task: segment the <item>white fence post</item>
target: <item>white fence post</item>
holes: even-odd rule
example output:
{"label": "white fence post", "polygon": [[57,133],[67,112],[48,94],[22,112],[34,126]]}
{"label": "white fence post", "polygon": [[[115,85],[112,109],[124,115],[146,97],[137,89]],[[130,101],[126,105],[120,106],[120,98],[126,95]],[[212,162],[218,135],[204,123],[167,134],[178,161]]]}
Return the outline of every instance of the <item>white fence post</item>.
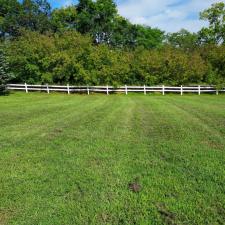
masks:
{"label": "white fence post", "polygon": [[87,85],[87,94],[90,95],[89,85],[88,87]]}
{"label": "white fence post", "polygon": [[67,86],[67,93],[70,94],[70,87],[68,83]]}
{"label": "white fence post", "polygon": [[47,90],[48,95],[49,93],[49,88],[48,84],[46,84]]}
{"label": "white fence post", "polygon": [[164,97],[165,94],[165,86],[163,84],[162,89],[162,93]]}
{"label": "white fence post", "polygon": [[183,94],[183,86],[181,84],[181,97]]}
{"label": "white fence post", "polygon": [[199,84],[198,89],[198,94],[201,95],[201,86]]}
{"label": "white fence post", "polygon": [[128,94],[127,85],[125,85],[125,90],[126,96]]}
{"label": "white fence post", "polygon": [[25,90],[27,94],[28,92],[28,88],[26,82],[25,84]]}
{"label": "white fence post", "polygon": [[107,88],[106,92],[107,90],[107,95],[109,95],[109,89],[107,84]]}
{"label": "white fence post", "polygon": [[216,89],[216,95],[219,95],[219,91],[220,90]]}
{"label": "white fence post", "polygon": [[144,84],[144,95],[146,95],[146,86]]}

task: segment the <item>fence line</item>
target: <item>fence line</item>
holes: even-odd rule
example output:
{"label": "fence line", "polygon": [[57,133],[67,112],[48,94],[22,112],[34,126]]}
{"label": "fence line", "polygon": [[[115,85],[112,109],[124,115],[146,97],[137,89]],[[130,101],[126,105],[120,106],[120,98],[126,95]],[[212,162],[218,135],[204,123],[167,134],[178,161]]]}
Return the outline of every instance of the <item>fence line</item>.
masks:
{"label": "fence line", "polygon": [[19,90],[23,91],[23,90],[27,93],[35,91],[41,91],[45,92],[49,94],[51,92],[66,92],[67,94],[76,93],[87,93],[88,95],[91,93],[104,93],[108,95],[111,93],[125,93],[126,95],[131,92],[141,92],[144,94],[158,92],[163,94],[161,95],[165,95],[167,93],[180,93],[178,94],[182,95],[185,93],[198,93],[196,94],[200,95],[203,93],[214,93],[218,95],[221,92],[225,92],[225,88],[223,88],[219,90],[214,86],[206,86],[202,85],[194,86],[164,86],[166,85],[158,86],[128,86],[126,85],[118,87],[108,86],[74,86],[67,84],[66,86],[58,85],[32,85],[28,84],[24,83],[26,84],[8,84],[7,87],[8,90]]}

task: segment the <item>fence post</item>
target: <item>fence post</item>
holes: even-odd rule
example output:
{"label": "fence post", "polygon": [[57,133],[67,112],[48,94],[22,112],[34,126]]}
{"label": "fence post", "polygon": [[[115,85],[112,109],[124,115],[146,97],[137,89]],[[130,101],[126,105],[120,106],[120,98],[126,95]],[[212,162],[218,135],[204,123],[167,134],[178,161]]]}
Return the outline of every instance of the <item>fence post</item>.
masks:
{"label": "fence post", "polygon": [[67,86],[67,93],[70,94],[70,87],[68,83]]}
{"label": "fence post", "polygon": [[89,86],[87,86],[87,93],[89,96],[90,93]]}
{"label": "fence post", "polygon": [[162,93],[164,97],[165,94],[165,86],[163,84],[162,89]]}
{"label": "fence post", "polygon": [[127,87],[127,85],[125,85],[125,90],[126,96],[128,94]]}
{"label": "fence post", "polygon": [[183,86],[181,84],[181,97],[183,94]]}
{"label": "fence post", "polygon": [[144,84],[144,95],[146,95],[146,86]]}
{"label": "fence post", "polygon": [[198,94],[201,95],[201,86],[199,84],[198,89]]}
{"label": "fence post", "polygon": [[107,84],[107,95],[109,95],[109,89]]}
{"label": "fence post", "polygon": [[49,93],[49,88],[48,84],[46,84],[47,90],[48,95]]}
{"label": "fence post", "polygon": [[25,90],[27,94],[28,92],[28,88],[26,82],[25,84]]}

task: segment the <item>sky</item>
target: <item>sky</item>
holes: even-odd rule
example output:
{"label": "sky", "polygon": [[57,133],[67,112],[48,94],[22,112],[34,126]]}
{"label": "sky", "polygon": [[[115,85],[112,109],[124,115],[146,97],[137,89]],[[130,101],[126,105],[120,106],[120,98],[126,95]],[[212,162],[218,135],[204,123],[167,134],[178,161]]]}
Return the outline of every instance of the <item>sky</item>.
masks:
{"label": "sky", "polygon": [[[156,27],[161,29],[167,32],[176,32],[183,28],[193,32],[199,31],[202,27],[208,24],[204,21],[199,21],[199,12],[211,6],[210,5],[219,1],[225,2],[225,0],[114,0],[117,4],[119,14],[130,20],[132,23],[148,25],[152,27]],[[59,7],[77,3],[77,0],[49,0],[49,1],[53,7]]]}

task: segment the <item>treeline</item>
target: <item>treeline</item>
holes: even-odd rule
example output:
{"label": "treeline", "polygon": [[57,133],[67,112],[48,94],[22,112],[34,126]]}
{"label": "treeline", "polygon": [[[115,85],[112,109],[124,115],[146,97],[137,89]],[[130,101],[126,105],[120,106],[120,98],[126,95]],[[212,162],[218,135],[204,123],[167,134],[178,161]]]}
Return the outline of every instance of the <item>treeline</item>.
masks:
{"label": "treeline", "polygon": [[[185,30],[176,33],[166,34],[161,30],[145,26],[131,24],[129,21],[118,15],[115,3],[111,0],[80,0],[78,4],[64,8],[51,10],[50,4],[45,0],[26,0],[22,1],[12,0],[0,0],[0,28],[1,44],[0,59],[7,64],[7,74],[15,74],[10,82],[44,83],[101,85],[139,84],[154,85],[164,83],[174,85],[203,83],[221,85],[225,84],[225,3],[217,3],[200,14],[201,19],[208,20],[209,26],[202,29],[197,33],[192,33]],[[1,81],[1,65],[0,67],[0,83]]]}

